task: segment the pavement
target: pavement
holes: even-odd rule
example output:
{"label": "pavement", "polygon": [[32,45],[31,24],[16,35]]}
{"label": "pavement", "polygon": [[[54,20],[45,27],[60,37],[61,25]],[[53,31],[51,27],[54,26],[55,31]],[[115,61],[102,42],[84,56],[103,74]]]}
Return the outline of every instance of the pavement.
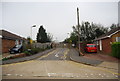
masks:
{"label": "pavement", "polygon": [[77,49],[71,49],[69,53],[70,53],[70,58],[72,61],[79,62],[84,64],[91,65],[95,66],[100,64],[104,61],[92,59],[86,58],[83,56],[79,56],[79,53],[75,50]]}
{"label": "pavement", "polygon": [[32,60],[37,58],[41,56],[50,52],[54,50],[55,49],[51,49],[44,51],[31,56],[28,56],[20,58],[13,59],[2,61],[3,66],[5,64],[7,64],[14,63],[26,61]]}
{"label": "pavement", "polygon": [[99,54],[93,53],[95,54],[84,54],[84,56],[79,56],[79,54],[77,50],[75,49],[71,49],[70,52],[70,58],[71,60],[76,62],[85,64],[90,65],[97,67],[101,67],[105,69],[108,69],[117,73],[118,73],[118,71],[120,63],[119,64],[120,60],[111,56]]}
{"label": "pavement", "polygon": [[83,53],[86,55],[84,57],[86,58],[99,60],[108,62],[112,62],[116,63],[120,62],[120,59],[116,58],[112,56],[103,54],[98,52],[99,53]]}

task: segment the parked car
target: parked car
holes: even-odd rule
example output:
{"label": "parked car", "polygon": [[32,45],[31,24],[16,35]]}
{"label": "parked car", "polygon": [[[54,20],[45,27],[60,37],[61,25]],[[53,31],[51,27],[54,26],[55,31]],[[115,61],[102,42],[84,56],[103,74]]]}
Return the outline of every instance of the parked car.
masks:
{"label": "parked car", "polygon": [[9,49],[10,54],[17,53],[18,53],[22,52],[23,46],[21,45],[15,45],[13,48]]}
{"label": "parked car", "polygon": [[96,44],[87,44],[85,48],[85,51],[88,52],[97,52],[97,49]]}

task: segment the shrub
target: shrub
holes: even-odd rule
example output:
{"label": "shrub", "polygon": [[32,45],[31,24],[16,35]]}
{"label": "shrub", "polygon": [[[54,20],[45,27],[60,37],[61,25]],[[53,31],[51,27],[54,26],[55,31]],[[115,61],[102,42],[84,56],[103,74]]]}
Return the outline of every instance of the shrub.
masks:
{"label": "shrub", "polygon": [[13,59],[13,56],[10,56],[9,59]]}
{"label": "shrub", "polygon": [[41,51],[39,48],[32,48],[31,51],[32,54],[35,54]]}
{"label": "shrub", "polygon": [[1,60],[3,61],[8,60],[8,57],[7,59],[6,57]]}
{"label": "shrub", "polygon": [[32,55],[29,51],[25,51],[22,53],[24,53],[28,56]]}
{"label": "shrub", "polygon": [[47,48],[45,49],[50,49],[51,47],[47,45]]}
{"label": "shrub", "polygon": [[112,56],[113,56],[120,59],[120,42],[116,42],[112,44]]}

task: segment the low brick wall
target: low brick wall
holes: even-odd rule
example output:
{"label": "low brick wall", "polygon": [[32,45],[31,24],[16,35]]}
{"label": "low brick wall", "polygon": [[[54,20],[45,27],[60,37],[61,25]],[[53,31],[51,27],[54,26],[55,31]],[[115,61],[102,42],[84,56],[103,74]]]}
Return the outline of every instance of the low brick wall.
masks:
{"label": "low brick wall", "polygon": [[13,40],[2,39],[2,52],[5,53],[9,52],[9,49],[15,46],[15,41]]}

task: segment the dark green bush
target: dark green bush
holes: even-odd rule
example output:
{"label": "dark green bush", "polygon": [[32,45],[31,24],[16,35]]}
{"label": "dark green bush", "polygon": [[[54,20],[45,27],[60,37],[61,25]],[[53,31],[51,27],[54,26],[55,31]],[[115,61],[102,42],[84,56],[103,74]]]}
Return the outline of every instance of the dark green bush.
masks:
{"label": "dark green bush", "polygon": [[47,48],[45,49],[50,49],[51,47],[47,45]]}
{"label": "dark green bush", "polygon": [[36,54],[40,52],[44,51],[51,48],[49,48],[49,47],[45,49],[43,48],[35,48],[27,49],[27,50],[22,53],[25,53],[27,55],[31,55]]}
{"label": "dark green bush", "polygon": [[1,60],[3,61],[8,60],[8,57],[7,59],[6,57]]}
{"label": "dark green bush", "polygon": [[39,48],[32,48],[31,51],[32,54],[35,54],[41,51]]}
{"label": "dark green bush", "polygon": [[24,51],[23,54],[24,52],[27,56],[32,55],[29,51]]}
{"label": "dark green bush", "polygon": [[112,56],[113,56],[120,59],[120,42],[116,42],[112,44]]}
{"label": "dark green bush", "polygon": [[27,50],[22,53],[25,53],[27,55],[32,55],[37,53],[41,51],[44,51],[44,49],[37,48],[33,48],[28,50]]}

